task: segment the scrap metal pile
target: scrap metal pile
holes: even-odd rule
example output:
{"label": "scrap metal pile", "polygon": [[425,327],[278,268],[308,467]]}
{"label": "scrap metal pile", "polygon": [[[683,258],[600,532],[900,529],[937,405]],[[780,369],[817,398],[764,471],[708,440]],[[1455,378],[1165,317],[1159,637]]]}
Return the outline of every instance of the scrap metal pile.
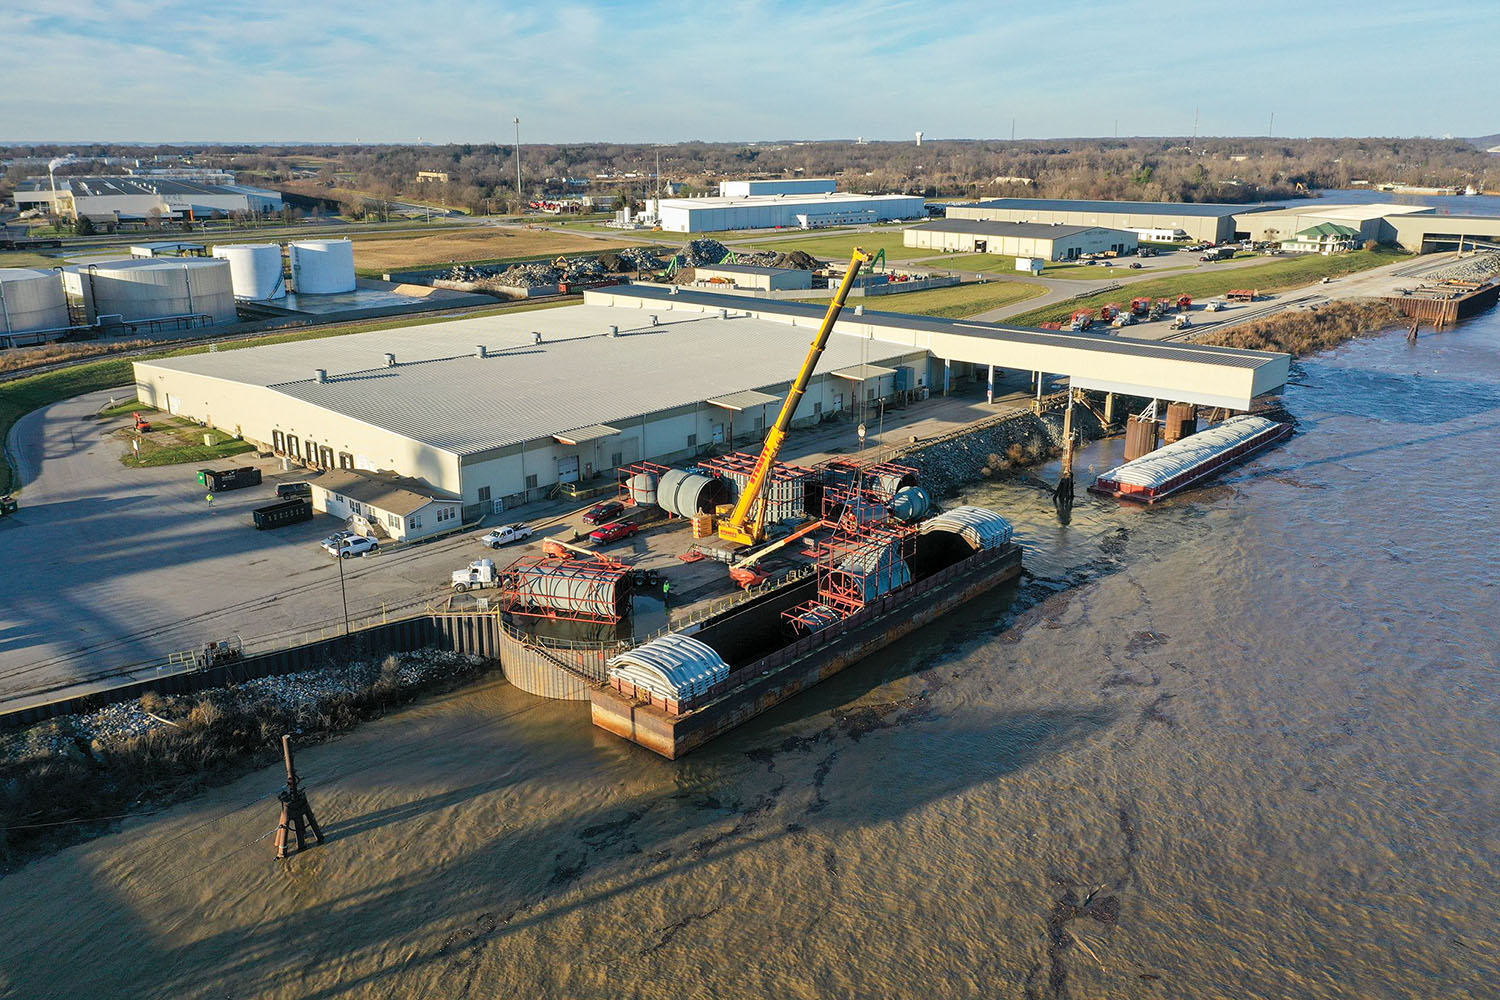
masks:
{"label": "scrap metal pile", "polygon": [[821,262],[812,256],[801,250],[795,250],[788,253],[772,251],[758,251],[738,254],[738,263],[747,265],[802,270],[818,270],[821,266]]}
{"label": "scrap metal pile", "polygon": [[553,261],[533,261],[505,266],[457,265],[438,276],[444,280],[519,287],[530,287],[554,284],[565,281],[582,281],[605,276],[611,270],[597,257],[585,256]]}

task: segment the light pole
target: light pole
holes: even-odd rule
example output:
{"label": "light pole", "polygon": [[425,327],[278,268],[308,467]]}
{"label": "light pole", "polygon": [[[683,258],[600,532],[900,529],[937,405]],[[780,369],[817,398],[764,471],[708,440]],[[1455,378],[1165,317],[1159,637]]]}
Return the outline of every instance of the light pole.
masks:
{"label": "light pole", "polygon": [[338,551],[335,558],[339,568],[339,577],[344,616],[345,636],[348,637],[350,633],[349,616],[345,584],[344,565],[345,560],[343,551]]}
{"label": "light pole", "polygon": [[516,138],[515,143],[516,170],[517,176],[517,192],[518,200],[521,204],[521,214],[524,214],[524,198],[522,192],[522,180],[521,151],[519,133],[519,119],[517,116],[514,120]]}

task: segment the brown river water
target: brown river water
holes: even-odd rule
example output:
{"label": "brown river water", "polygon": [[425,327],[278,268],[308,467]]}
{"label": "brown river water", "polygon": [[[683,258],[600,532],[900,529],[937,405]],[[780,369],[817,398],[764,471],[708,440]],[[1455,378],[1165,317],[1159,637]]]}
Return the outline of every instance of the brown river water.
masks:
{"label": "brown river water", "polygon": [[[280,774],[268,768],[0,879],[0,995],[11,997],[1015,997],[1473,997],[1499,994],[1500,802],[1496,690],[1500,594],[1494,560],[1500,470],[1500,313],[1409,345],[1396,333],[1299,363],[1285,401],[1301,433],[1207,490],[1148,511],[1081,498],[1070,527],[1058,527],[1039,489],[985,483],[965,499],[995,505],[1017,522],[1031,575],[1018,590],[977,602],[681,762],[670,763],[590,729],[585,706],[535,700],[498,680],[424,702],[298,758],[330,842],[282,866],[270,858]],[[1118,441],[1085,452],[1096,472],[1114,463]]]}

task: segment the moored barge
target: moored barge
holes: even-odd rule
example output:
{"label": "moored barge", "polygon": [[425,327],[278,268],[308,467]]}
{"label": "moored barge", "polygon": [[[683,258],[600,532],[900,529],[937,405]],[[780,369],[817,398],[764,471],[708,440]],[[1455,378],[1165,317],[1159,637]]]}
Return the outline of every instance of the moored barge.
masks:
{"label": "moored barge", "polygon": [[1144,504],[1152,504],[1206,480],[1234,464],[1245,461],[1291,435],[1293,425],[1253,415],[1237,416],[1101,474],[1089,491],[1094,494]]}

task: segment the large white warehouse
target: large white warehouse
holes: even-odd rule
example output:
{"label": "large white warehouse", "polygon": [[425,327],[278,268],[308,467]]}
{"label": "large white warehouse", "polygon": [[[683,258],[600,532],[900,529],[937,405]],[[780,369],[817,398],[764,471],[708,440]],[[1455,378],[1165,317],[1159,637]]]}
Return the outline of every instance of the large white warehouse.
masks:
{"label": "large white warehouse", "polygon": [[945,219],[904,230],[904,245],[911,248],[997,254],[1057,261],[1074,260],[1085,254],[1108,252],[1131,253],[1138,248],[1139,240],[1135,232],[1098,227],[1012,222],[991,222],[963,219]]}
{"label": "large white warehouse", "polygon": [[866,195],[830,192],[822,193],[676,199],[661,199],[657,205],[657,214],[663,230],[684,233],[757,228],[816,228],[824,226],[864,224],[905,219],[926,218],[925,200],[920,197],[900,195]]}
{"label": "large white warehouse", "polygon": [[[680,463],[711,447],[744,448],[759,440],[775,416],[826,307],[642,286],[587,290],[584,305],[134,363],[139,400],[234,432],[311,467],[385,472],[418,480],[436,494],[461,500],[465,517],[542,498],[558,483],[590,478],[643,459]],[[846,309],[796,415],[798,424],[817,422],[903,390],[938,392],[988,365],[1068,374],[1079,387],[1246,409],[1254,396],[1280,388],[1287,374],[1288,356],[1192,345],[1129,342],[1083,334],[1009,330],[994,325]]]}
{"label": "large white warehouse", "polygon": [[37,208],[69,218],[83,216],[95,221],[113,222],[161,219],[202,219],[239,213],[262,214],[283,209],[283,200],[278,192],[241,185],[213,183],[182,179],[104,176],[98,177],[76,176],[56,179],[42,178],[23,181],[17,187],[14,198],[18,210]]}
{"label": "large white warehouse", "polygon": [[836,181],[832,178],[799,178],[789,179],[729,180],[721,181],[719,187],[719,197],[744,197],[791,194],[824,194],[833,193],[836,189]]}

